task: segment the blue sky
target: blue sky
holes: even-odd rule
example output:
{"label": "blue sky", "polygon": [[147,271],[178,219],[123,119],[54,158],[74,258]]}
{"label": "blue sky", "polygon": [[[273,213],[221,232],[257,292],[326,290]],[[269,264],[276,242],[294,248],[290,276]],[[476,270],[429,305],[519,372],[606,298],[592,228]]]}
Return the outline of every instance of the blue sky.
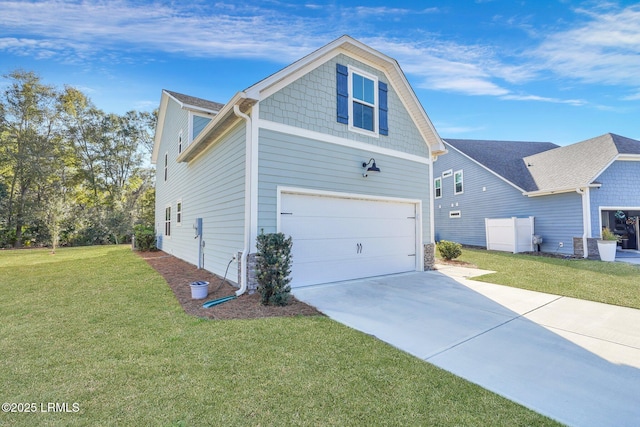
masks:
{"label": "blue sky", "polygon": [[[554,0],[364,1],[309,0],[215,1],[12,1],[0,0],[0,75],[18,68],[37,72],[46,83],[61,87],[66,84],[82,89],[103,111],[121,113],[131,109],[150,110],[158,106],[162,88],[225,103],[236,93],[346,33],[396,59],[442,138],[456,138],[549,141],[564,145],[611,132],[640,140],[640,6],[639,2]],[[0,79],[0,90],[8,83]]]}

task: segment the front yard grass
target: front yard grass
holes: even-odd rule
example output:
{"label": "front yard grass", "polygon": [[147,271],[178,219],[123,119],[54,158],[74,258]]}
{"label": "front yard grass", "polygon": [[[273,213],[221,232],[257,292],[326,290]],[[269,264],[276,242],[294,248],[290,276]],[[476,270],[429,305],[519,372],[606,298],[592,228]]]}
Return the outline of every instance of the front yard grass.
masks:
{"label": "front yard grass", "polygon": [[[556,425],[553,421],[370,337],[321,316],[246,320],[210,321],[186,316],[160,275],[124,246],[59,249],[53,256],[46,250],[0,251],[0,315],[0,402],[36,403],[36,413],[0,413],[0,425],[22,426],[45,425],[173,425],[177,426],[366,425],[495,425],[516,426]],[[46,412],[48,403],[68,404],[69,412]]]}
{"label": "front yard grass", "polygon": [[473,264],[482,269],[497,271],[495,273],[473,278],[476,280],[587,300],[640,309],[640,266],[616,262],[607,262],[579,259],[566,259],[463,248],[463,255],[457,259]]}

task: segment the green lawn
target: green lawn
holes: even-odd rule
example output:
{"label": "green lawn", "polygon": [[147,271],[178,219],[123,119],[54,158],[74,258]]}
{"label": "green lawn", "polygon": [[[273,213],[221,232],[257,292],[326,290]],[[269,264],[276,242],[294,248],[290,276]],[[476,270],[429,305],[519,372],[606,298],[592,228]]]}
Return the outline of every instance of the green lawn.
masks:
{"label": "green lawn", "polygon": [[464,248],[462,256],[457,259],[474,264],[482,269],[493,270],[497,273],[474,278],[476,280],[571,297],[640,309],[640,266],[622,263],[616,263],[579,259],[562,259]]}
{"label": "green lawn", "polygon": [[[39,425],[150,425],[202,426],[361,425],[516,426],[555,425],[550,420],[372,338],[323,317],[219,321],[201,320],[185,315],[162,278],[125,246],[61,249],[51,256],[47,250],[0,251],[0,402],[36,403],[36,413],[0,413],[0,425],[32,426]],[[49,403],[67,403],[71,412],[77,402],[78,413],[40,412]]]}

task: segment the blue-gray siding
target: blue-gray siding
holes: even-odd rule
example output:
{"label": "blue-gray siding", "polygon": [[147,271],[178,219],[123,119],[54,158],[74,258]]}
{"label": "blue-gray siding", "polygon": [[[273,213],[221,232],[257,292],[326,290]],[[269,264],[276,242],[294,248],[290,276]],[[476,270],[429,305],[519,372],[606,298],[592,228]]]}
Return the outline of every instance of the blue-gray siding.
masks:
{"label": "blue-gray siding", "polygon": [[[541,235],[544,240],[541,250],[549,252],[573,253],[573,237],[582,236],[582,219],[581,196],[576,193],[566,193],[532,198],[523,196],[522,192],[451,148],[448,154],[439,157],[434,164],[434,178],[442,176],[442,172],[450,169],[454,171],[463,170],[464,182],[464,194],[454,195],[453,176],[442,179],[442,198],[434,200],[436,240],[449,240],[469,245],[486,246],[485,218],[535,217],[535,233]],[[460,218],[449,218],[450,211],[460,211]],[[563,242],[563,248],[559,248],[559,242]]]}
{"label": "blue-gray siding", "polygon": [[194,140],[198,135],[199,135],[202,130],[211,120],[211,118],[194,115],[193,118],[193,134],[192,136]]}
{"label": "blue-gray siding", "polygon": [[[429,165],[380,154],[372,155],[369,151],[289,135],[273,131],[262,129],[260,133],[259,154],[259,195],[258,230],[262,230],[266,233],[276,231],[276,221],[277,185],[284,186],[378,196],[418,199],[423,201],[423,241],[428,243],[431,239],[429,232]],[[374,157],[381,172],[367,177],[362,176],[362,163],[368,161],[370,157]]]}
{"label": "blue-gray siding", "polygon": [[385,74],[367,65],[341,54],[298,79],[260,103],[260,118],[292,126],[371,144],[425,157],[429,157],[428,148],[393,87],[388,84],[388,136],[382,135],[376,138],[347,130],[349,125],[338,123],[336,100],[337,95],[336,80],[336,63],[354,66],[368,73],[376,75],[381,82],[388,83]]}
{"label": "blue-gray siding", "polygon": [[600,237],[600,207],[632,207],[640,210],[640,162],[636,161],[615,161],[595,180],[603,185],[598,189],[590,189],[592,237]]}
{"label": "blue-gray siding", "polygon": [[[162,237],[162,247],[164,251],[195,265],[198,265],[198,240],[194,238],[193,225],[197,217],[203,218],[203,238],[206,244],[204,250],[204,268],[222,276],[232,255],[243,249],[244,221],[245,141],[245,127],[241,122],[222,139],[189,164],[175,162],[178,155],[178,134],[181,129],[186,136],[188,121],[188,112],[180,109],[174,101],[170,100],[168,105],[163,136],[160,146],[157,166],[156,187],[156,233],[164,235],[164,218],[166,206],[172,205],[172,218],[171,237]],[[168,181],[164,181],[164,153],[168,153],[169,161]],[[178,200],[182,203],[182,225],[176,223],[176,212]],[[230,269],[233,273],[238,266],[234,265]]]}

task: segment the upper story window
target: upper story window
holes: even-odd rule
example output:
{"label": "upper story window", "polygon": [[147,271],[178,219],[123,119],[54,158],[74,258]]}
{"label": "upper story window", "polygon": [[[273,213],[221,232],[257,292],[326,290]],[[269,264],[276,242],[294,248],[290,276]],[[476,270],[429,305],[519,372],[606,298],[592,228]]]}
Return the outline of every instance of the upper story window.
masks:
{"label": "upper story window", "polygon": [[167,181],[168,175],[168,153],[165,153],[164,160],[164,181]]}
{"label": "upper story window", "polygon": [[436,178],[435,178],[434,182],[435,198],[441,198],[442,196],[442,178],[440,177]]}
{"label": "upper story window", "polygon": [[177,203],[176,210],[176,225],[179,226],[181,225],[182,219],[182,202],[180,199]]}
{"label": "upper story window", "polygon": [[376,81],[353,71],[351,75],[352,87],[352,91],[351,114],[353,118],[351,125],[354,127],[367,130],[372,132],[376,132],[376,127],[375,112],[377,108],[374,87]]}
{"label": "upper story window", "polygon": [[464,189],[463,186],[463,172],[464,171],[460,170],[454,173],[454,194],[462,194]]}
{"label": "upper story window", "polygon": [[171,206],[167,206],[165,209],[165,236],[169,237],[171,234]]}
{"label": "upper story window", "polygon": [[337,64],[337,121],[344,124],[348,124],[350,130],[361,132],[375,136],[382,135],[388,135],[388,129],[387,84],[380,82],[376,76],[352,67]]}
{"label": "upper story window", "polygon": [[178,154],[182,153],[183,145],[183,133],[181,129],[178,136]]}

